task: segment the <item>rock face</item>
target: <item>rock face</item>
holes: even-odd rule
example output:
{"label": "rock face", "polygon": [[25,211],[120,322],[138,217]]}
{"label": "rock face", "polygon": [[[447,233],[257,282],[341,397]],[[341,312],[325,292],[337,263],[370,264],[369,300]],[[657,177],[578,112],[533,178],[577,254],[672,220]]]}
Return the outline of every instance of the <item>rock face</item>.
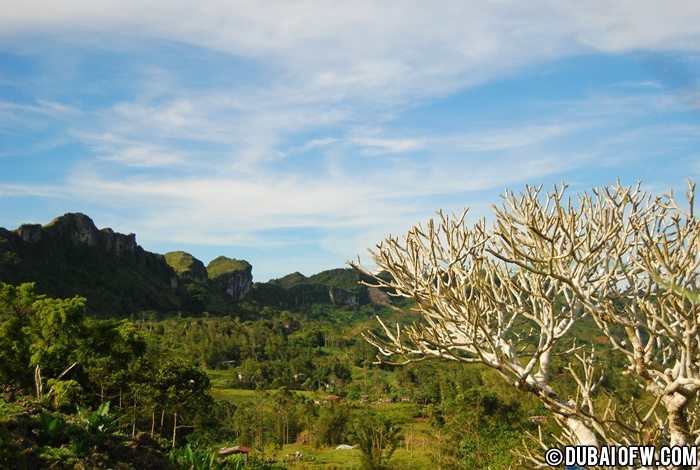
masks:
{"label": "rock face", "polygon": [[39,224],[22,224],[16,231],[23,241],[27,243],[34,243],[38,242],[41,238],[43,231],[43,227]]}
{"label": "rock face", "polygon": [[361,298],[360,293],[356,292],[351,292],[338,288],[332,287],[328,289],[328,294],[331,302],[335,305],[343,305],[355,309],[359,308],[361,304]]}
{"label": "rock face", "polygon": [[38,242],[45,237],[69,239],[74,245],[85,245],[98,247],[118,256],[125,254],[135,254],[138,247],[134,233],[127,235],[115,232],[109,228],[98,230],[91,218],[81,213],[68,213],[55,219],[44,226],[36,224],[25,224],[19,227],[16,231],[23,241],[30,244]]}
{"label": "rock face", "polygon": [[0,230],[0,281],[15,284],[35,281],[37,292],[57,297],[83,296],[87,298],[87,310],[96,315],[125,315],[147,310],[156,310],[166,312],[180,310],[183,301],[177,292],[177,274],[166,264],[162,255],[146,251],[137,244],[135,235],[117,233],[110,228],[98,229],[89,217],[80,213],[69,213],[55,219],[46,225],[24,224],[14,231]]}
{"label": "rock face", "polygon": [[252,266],[247,262],[221,257],[211,263],[209,272],[202,262],[185,252],[172,252],[165,256],[147,251],[138,245],[134,234],[120,234],[109,228],[98,229],[90,217],[81,213],[69,213],[55,219],[46,225],[25,224],[12,231],[0,228],[0,281],[15,284],[35,281],[37,292],[57,297],[83,296],[87,298],[87,311],[98,316],[123,315],[153,310],[165,313],[184,312],[195,315],[204,312],[227,314],[233,311],[235,301],[239,300],[249,291],[252,284]]}
{"label": "rock face", "polygon": [[250,290],[252,286],[252,276],[250,272],[234,272],[223,275],[213,281],[214,286],[224,291],[235,301],[241,300]]}
{"label": "rock face", "polygon": [[125,234],[116,233],[110,228],[101,229],[98,235],[99,244],[107,251],[115,254],[119,256],[123,254],[131,254],[135,253],[137,246],[135,234],[123,235]]}
{"label": "rock face", "polygon": [[210,283],[218,290],[223,291],[235,301],[241,300],[250,290],[253,284],[252,271],[252,267],[247,261],[234,259],[221,256],[210,262],[206,269],[207,271]]}
{"label": "rock face", "polygon": [[177,251],[164,254],[166,262],[172,267],[179,277],[190,280],[206,283],[208,279],[208,274],[205,265],[198,259],[186,252],[182,251]]}

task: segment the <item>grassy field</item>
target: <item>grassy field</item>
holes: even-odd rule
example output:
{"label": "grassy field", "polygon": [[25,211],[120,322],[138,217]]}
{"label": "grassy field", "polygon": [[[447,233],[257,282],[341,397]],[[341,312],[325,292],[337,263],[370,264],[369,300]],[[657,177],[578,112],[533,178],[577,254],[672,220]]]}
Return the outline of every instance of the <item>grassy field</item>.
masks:
{"label": "grassy field", "polygon": [[[390,460],[390,469],[431,469],[435,467],[430,458],[431,427],[422,416],[422,406],[414,403],[373,404],[369,405],[350,401],[349,405],[355,408],[370,406],[377,414],[389,418],[402,429],[404,439]],[[316,447],[306,444],[289,444],[273,454],[268,453],[265,458],[272,457],[279,463],[291,469],[360,469],[361,452],[357,449],[342,450],[331,447]],[[226,388],[219,387],[229,375],[226,371],[209,371],[213,386],[210,392],[214,399],[229,401],[235,404],[255,402],[261,398],[263,391]],[[294,391],[310,398],[326,394]],[[301,452],[302,458],[298,461],[292,459],[296,452]]]}
{"label": "grassy field", "polygon": [[256,394],[260,395],[260,391],[239,389],[219,388],[212,387],[211,392],[212,397],[216,400],[223,400],[231,402],[235,404],[239,404],[247,402],[252,402],[256,401]]}
{"label": "grassy field", "polygon": [[[300,462],[292,460],[284,463],[289,469],[322,469],[326,470],[337,469],[360,469],[361,454],[359,450],[340,450],[333,448],[322,448],[316,449],[310,446],[288,445],[283,448],[278,455],[278,460],[283,462],[285,455],[293,456],[295,452],[300,451],[302,455]],[[407,450],[404,447],[396,450],[390,461],[390,468],[398,470],[409,469],[432,469],[436,466],[431,462],[429,454],[423,449],[416,448]]]}

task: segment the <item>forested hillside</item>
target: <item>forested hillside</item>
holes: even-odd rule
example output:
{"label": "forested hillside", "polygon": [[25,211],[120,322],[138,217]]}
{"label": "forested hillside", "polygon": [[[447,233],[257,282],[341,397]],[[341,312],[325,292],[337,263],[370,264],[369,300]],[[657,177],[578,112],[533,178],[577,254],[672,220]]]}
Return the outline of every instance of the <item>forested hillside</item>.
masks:
{"label": "forested hillside", "polygon": [[108,228],[98,229],[90,218],[82,213],[64,214],[45,225],[25,224],[14,230],[0,229],[0,281],[12,284],[34,281],[36,292],[56,297],[83,296],[86,300],[86,311],[93,315],[126,317],[146,312],[200,316],[204,313],[234,315],[241,311],[235,306],[243,299],[259,307],[309,308],[314,304],[344,305],[355,308],[370,302],[366,289],[358,284],[359,274],[351,269],[330,270],[307,278],[297,273],[269,283],[253,283],[253,267],[246,261],[219,255],[207,265],[186,252],[178,251],[162,255],[146,251],[136,243],[136,234],[123,235]]}
{"label": "forested hillside", "polygon": [[[259,318],[253,321],[232,317],[179,318],[144,316],[135,320],[100,319],[84,316],[84,299],[57,300],[34,294],[31,284],[18,287],[3,284],[0,299],[0,371],[4,397],[0,404],[0,464],[21,468],[53,466],[59,469],[81,465],[93,468],[185,468],[212,459],[205,468],[238,468],[240,457],[213,458],[218,449],[238,445],[251,449],[247,466],[254,468],[297,467],[302,464],[325,469],[326,464],[358,466],[366,458],[370,469],[391,462],[398,468],[432,468],[431,462],[443,461],[443,468],[473,468],[469,462],[503,468],[514,458],[505,451],[518,443],[523,430],[535,430],[528,417],[544,413],[536,402],[518,400],[487,369],[446,364],[421,364],[399,369],[374,365],[375,352],[356,332],[373,325],[372,317],[378,313],[399,320],[397,311],[370,305],[357,309],[315,303],[307,312],[248,306],[242,314]],[[373,435],[381,432],[387,439],[372,451]],[[342,443],[353,450],[335,450]],[[360,449],[367,438],[369,451]],[[292,460],[298,451],[302,460]]]}

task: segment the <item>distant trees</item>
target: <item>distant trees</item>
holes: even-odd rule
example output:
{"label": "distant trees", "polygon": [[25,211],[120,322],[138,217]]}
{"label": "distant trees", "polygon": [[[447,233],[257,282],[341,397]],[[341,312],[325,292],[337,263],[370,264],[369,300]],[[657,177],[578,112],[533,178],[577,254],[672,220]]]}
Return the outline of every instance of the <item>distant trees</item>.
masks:
{"label": "distant trees", "polygon": [[[432,357],[468,363],[483,363],[497,371],[511,385],[536,396],[562,426],[558,442],[585,445],[649,443],[659,445],[700,444],[700,428],[693,412],[700,389],[700,304],[696,297],[700,289],[700,222],[694,214],[694,184],[687,191],[684,205],[671,193],[660,196],[648,195],[637,186],[627,187],[618,184],[569,197],[565,185],[548,192],[529,186],[521,193],[505,192],[502,205],[493,207],[494,219],[489,225],[483,220],[470,225],[465,222],[466,210],[459,218],[440,213],[437,219],[411,229],[403,239],[388,237],[371,255],[378,271],[371,272],[359,263],[350,263],[372,279],[373,285],[413,300],[422,320],[404,329],[383,324],[383,335],[365,334],[384,358],[404,363]],[[633,401],[625,412],[613,400],[600,397],[601,369],[597,352],[577,345],[573,327],[586,322],[593,323],[612,348],[625,358],[627,367],[618,374],[632,374],[641,390],[652,397],[644,407]],[[552,378],[553,362],[561,359],[578,387],[572,392],[557,388]],[[526,457],[538,464],[543,464],[536,451]]]}
{"label": "distant trees", "polygon": [[339,444],[345,443],[351,421],[351,410],[345,404],[331,404],[323,407],[319,410],[318,418],[315,423],[315,440],[317,445],[326,445],[333,446]]}

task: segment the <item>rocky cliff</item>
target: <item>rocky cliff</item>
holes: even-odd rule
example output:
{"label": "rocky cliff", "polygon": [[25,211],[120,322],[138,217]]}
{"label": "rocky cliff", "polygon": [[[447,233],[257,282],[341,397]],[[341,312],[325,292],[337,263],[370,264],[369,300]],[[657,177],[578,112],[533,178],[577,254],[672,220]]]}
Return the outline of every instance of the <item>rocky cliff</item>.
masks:
{"label": "rocky cliff", "polygon": [[95,315],[125,315],[148,310],[167,312],[182,311],[193,314],[209,311],[215,313],[231,313],[234,303],[247,293],[252,283],[251,266],[246,262],[238,262],[244,269],[240,272],[222,270],[216,289],[203,263],[185,252],[169,253],[170,262],[162,255],[146,251],[136,243],[136,235],[118,233],[109,228],[98,229],[90,217],[80,213],[67,213],[45,225],[25,224],[13,231],[0,228],[0,281],[16,284],[23,282],[36,282],[38,292],[58,297],[83,296],[88,299],[87,309]]}
{"label": "rocky cliff", "polygon": [[351,269],[338,268],[326,271],[307,277],[297,272],[288,275],[265,283],[256,283],[246,299],[256,303],[291,309],[305,308],[315,304],[329,304],[337,306],[343,306],[355,309],[371,302],[367,288],[359,284],[361,274]]}
{"label": "rocky cliff", "polygon": [[253,284],[252,271],[252,267],[247,261],[234,259],[221,256],[208,263],[207,270],[209,279],[213,286],[229,295],[233,301],[238,301],[247,295]]}
{"label": "rocky cliff", "polygon": [[45,238],[63,239],[71,241],[75,245],[84,245],[98,247],[117,256],[126,255],[134,255],[139,247],[136,242],[135,233],[126,235],[114,232],[110,227],[98,230],[91,218],[81,213],[68,213],[43,226],[36,224],[24,224],[15,231],[25,243],[34,244]]}
{"label": "rocky cliff", "polygon": [[205,265],[199,260],[187,252],[181,251],[176,251],[164,254],[164,257],[169,266],[171,266],[180,278],[206,283],[208,275]]}
{"label": "rocky cliff", "polygon": [[249,291],[252,285],[252,266],[246,261],[221,256],[212,261],[207,267],[199,260],[190,254],[183,251],[168,252],[164,256],[166,261],[178,275],[179,283],[179,290],[189,297],[188,305],[191,310],[208,311],[219,311],[242,299]]}

